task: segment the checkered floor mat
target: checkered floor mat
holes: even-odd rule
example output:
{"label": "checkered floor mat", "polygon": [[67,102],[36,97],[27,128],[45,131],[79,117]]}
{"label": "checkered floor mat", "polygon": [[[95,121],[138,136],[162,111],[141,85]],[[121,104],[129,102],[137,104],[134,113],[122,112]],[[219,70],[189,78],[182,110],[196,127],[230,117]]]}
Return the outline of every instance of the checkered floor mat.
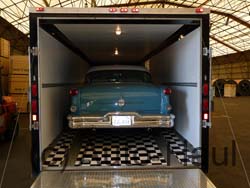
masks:
{"label": "checkered floor mat", "polygon": [[170,129],[163,131],[162,134],[165,139],[169,145],[169,147],[171,151],[176,157],[181,164],[186,165],[200,165],[200,161],[201,157],[200,155],[194,154],[190,151],[192,150],[188,148],[188,146],[187,142],[183,139],[180,138],[174,130]]}
{"label": "checkered floor mat", "polygon": [[124,136],[120,135],[103,134],[89,137],[82,140],[82,145],[79,153],[75,162],[75,166],[121,166],[144,165],[166,165],[167,163],[163,156],[154,139],[151,135],[128,135]]}
{"label": "checkered floor mat", "polygon": [[70,148],[74,137],[75,137],[75,133],[73,132],[66,132],[68,133],[63,133],[62,135],[56,143],[56,145],[54,146],[52,151],[50,152],[48,156],[44,162],[43,166],[46,167],[61,167],[63,162],[65,158],[65,156],[67,152]]}

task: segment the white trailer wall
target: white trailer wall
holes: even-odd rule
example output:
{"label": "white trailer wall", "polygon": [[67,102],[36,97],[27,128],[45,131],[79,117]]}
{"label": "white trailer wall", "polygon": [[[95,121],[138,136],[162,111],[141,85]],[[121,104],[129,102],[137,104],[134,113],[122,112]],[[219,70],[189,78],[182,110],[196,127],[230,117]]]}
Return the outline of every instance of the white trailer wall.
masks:
{"label": "white trailer wall", "polygon": [[39,74],[40,102],[40,114],[40,139],[41,145],[40,151],[43,151],[58,135],[62,129],[64,119],[69,111],[69,96],[68,92],[71,87],[84,81],[84,76],[88,68],[88,64],[85,62],[78,56],[43,30],[39,28],[39,35],[38,39],[39,43],[38,45],[39,49],[39,61],[38,59],[39,67]]}
{"label": "white trailer wall", "polygon": [[195,147],[201,147],[201,47],[201,29],[199,28],[197,29],[155,56],[150,60],[150,69],[156,82],[161,83],[169,83],[170,87],[172,88],[173,92],[171,96],[171,102],[173,107],[173,111],[176,116],[175,127],[176,130]]}

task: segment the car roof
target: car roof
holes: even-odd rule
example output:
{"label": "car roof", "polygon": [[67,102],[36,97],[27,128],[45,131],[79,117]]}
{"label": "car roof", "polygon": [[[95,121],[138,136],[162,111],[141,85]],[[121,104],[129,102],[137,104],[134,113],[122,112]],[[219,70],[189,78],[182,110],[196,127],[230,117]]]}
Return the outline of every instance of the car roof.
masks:
{"label": "car roof", "polygon": [[147,72],[149,71],[144,67],[142,66],[124,65],[104,65],[102,66],[95,66],[90,68],[87,73],[98,71],[107,70],[135,70]]}

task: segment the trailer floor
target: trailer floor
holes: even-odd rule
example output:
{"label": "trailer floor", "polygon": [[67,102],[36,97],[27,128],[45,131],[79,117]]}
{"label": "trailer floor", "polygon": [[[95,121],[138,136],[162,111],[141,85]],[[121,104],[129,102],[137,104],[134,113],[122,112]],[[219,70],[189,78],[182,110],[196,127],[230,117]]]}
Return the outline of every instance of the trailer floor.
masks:
{"label": "trailer floor", "polygon": [[98,129],[96,130],[66,130],[54,141],[44,154],[45,158],[43,165],[43,169],[59,169],[63,168],[74,169],[78,169],[86,167],[120,167],[143,166],[156,166],[154,165],[163,166],[190,166],[199,165],[199,155],[192,155],[189,145],[181,138],[177,134],[173,129],[153,129],[151,132],[146,129]]}

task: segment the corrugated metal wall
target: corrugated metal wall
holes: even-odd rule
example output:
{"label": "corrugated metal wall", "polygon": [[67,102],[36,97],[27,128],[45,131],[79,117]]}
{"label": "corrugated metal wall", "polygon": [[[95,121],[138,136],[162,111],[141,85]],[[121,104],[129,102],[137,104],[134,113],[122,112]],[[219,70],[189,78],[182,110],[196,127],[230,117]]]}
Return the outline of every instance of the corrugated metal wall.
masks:
{"label": "corrugated metal wall", "polygon": [[241,53],[233,54],[225,56],[217,57],[213,58],[212,67],[212,80],[223,79],[231,79],[235,80],[250,79],[250,51],[246,51]]}

